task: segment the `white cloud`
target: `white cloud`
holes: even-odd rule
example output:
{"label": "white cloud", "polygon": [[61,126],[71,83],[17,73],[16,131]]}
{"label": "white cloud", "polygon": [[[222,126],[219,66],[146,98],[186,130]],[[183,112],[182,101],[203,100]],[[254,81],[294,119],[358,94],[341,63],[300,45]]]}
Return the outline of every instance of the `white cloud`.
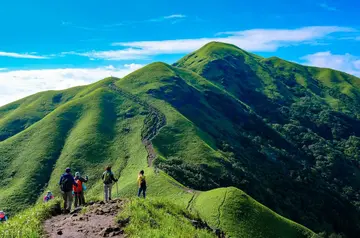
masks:
{"label": "white cloud", "polygon": [[24,54],[9,52],[1,52],[0,50],[0,57],[6,57],[19,58],[36,59],[47,59],[48,57],[25,53]]}
{"label": "white cloud", "polygon": [[0,72],[0,106],[24,97],[41,91],[50,90],[57,90],[64,89],[76,86],[89,84],[110,76],[122,77],[143,66],[142,65],[136,64],[128,64],[121,67],[115,67],[111,65],[109,66],[97,68],[69,68],[51,69],[29,70],[20,70],[4,72]]}
{"label": "white cloud", "polygon": [[329,5],[325,3],[322,3],[318,5],[320,6],[320,7],[326,10],[331,11],[337,11],[337,8],[332,6],[329,6]]}
{"label": "white cloud", "polygon": [[6,68],[0,68],[0,71],[4,71],[8,69]]}
{"label": "white cloud", "polygon": [[172,19],[181,18],[185,18],[188,16],[181,14],[174,14],[172,15],[171,15],[163,17],[165,19]]}
{"label": "white cloud", "polygon": [[80,53],[73,52],[71,53],[96,59],[115,60],[138,59],[143,59],[151,56],[163,54],[184,54],[198,49],[207,43],[214,41],[224,42],[236,45],[243,49],[256,52],[272,52],[277,50],[278,48],[291,45],[312,42],[316,40],[321,39],[332,33],[349,32],[356,31],[351,28],[332,26],[314,26],[295,29],[256,29],[250,30],[218,33],[216,37],[210,38],[184,39],[171,40],[153,41],[121,42],[113,43],[112,46],[119,46],[123,48],[118,50],[100,51],[95,51]]}
{"label": "white cloud", "polygon": [[330,68],[342,71],[360,77],[360,57],[349,54],[339,55],[333,54],[329,51],[325,51],[327,52],[320,52],[313,54],[307,55],[301,58],[301,59],[305,61],[303,63],[307,65],[319,67]]}

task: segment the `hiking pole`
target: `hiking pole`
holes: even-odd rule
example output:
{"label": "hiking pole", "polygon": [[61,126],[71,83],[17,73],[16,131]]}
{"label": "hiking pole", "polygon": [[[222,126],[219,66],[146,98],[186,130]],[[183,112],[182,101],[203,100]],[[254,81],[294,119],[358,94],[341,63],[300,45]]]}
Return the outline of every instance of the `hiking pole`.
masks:
{"label": "hiking pole", "polygon": [[119,198],[118,186],[118,182],[116,182],[116,186],[117,198]]}

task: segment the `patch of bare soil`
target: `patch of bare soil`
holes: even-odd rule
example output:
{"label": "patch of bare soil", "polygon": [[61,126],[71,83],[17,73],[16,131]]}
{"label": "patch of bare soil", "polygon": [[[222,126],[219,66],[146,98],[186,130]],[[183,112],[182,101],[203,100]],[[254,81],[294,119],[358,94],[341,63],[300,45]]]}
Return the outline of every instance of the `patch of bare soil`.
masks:
{"label": "patch of bare soil", "polygon": [[115,222],[115,217],[121,210],[124,204],[124,201],[118,200],[114,200],[109,203],[105,204],[102,202],[93,203],[85,207],[86,212],[82,214],[81,209],[74,210],[73,214],[55,216],[45,222],[44,226],[46,237],[51,238],[87,238],[110,237],[126,237],[121,225]]}

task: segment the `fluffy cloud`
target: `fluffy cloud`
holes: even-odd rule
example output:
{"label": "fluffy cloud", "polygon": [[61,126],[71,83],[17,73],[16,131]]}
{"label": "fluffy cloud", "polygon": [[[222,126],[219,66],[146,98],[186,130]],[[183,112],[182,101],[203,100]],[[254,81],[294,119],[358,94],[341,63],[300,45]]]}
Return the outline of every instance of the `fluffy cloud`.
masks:
{"label": "fluffy cloud", "polygon": [[115,67],[111,65],[105,67],[95,68],[74,68],[52,69],[30,70],[20,70],[4,72],[0,72],[0,105],[4,105],[10,102],[41,91],[50,90],[58,90],[76,86],[89,84],[109,76],[122,77],[133,71],[142,67],[142,65],[136,64],[128,64],[121,67]]}
{"label": "fluffy cloud", "polygon": [[354,56],[350,54],[339,55],[333,54],[329,51],[325,52],[320,52],[313,54],[307,55],[303,57],[302,58],[304,64],[314,66],[321,67],[330,68],[338,70],[349,73],[350,74],[355,75],[360,77],[360,57]]}
{"label": "fluffy cloud", "polygon": [[72,52],[75,54],[88,57],[94,59],[117,60],[134,59],[141,59],[156,55],[165,54],[188,53],[197,49],[209,42],[214,41],[218,41],[236,45],[246,50],[258,52],[269,52],[276,51],[278,48],[295,44],[308,43],[323,38],[332,33],[347,32],[355,31],[351,28],[332,26],[314,26],[295,29],[258,29],[230,32],[220,32],[216,37],[210,38],[186,39],[154,41],[122,42],[113,43],[112,45],[122,47],[122,49],[105,51],[94,51],[82,53]]}
{"label": "fluffy cloud", "polygon": [[6,57],[19,58],[36,59],[47,59],[48,57],[25,53],[23,54],[11,52],[1,52],[0,50],[0,57]]}

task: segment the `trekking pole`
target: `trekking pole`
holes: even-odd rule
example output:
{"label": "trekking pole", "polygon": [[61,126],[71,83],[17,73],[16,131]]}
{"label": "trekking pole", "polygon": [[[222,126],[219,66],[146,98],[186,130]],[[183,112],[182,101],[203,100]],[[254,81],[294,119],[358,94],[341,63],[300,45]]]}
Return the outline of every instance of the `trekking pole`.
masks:
{"label": "trekking pole", "polygon": [[117,194],[117,198],[119,198],[118,186],[118,182],[116,182],[116,188]]}

